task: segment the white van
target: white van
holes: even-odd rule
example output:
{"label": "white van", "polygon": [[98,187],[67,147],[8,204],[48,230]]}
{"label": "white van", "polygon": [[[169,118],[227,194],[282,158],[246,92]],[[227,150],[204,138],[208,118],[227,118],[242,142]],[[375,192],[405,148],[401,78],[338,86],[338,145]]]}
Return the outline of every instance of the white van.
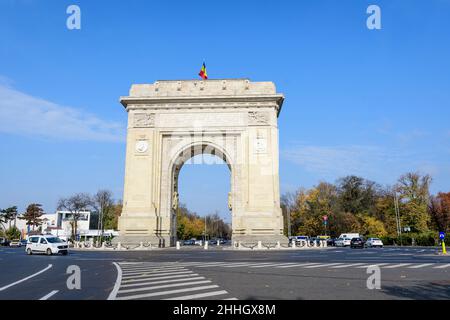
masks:
{"label": "white van", "polygon": [[68,244],[59,238],[52,235],[38,235],[34,236],[29,236],[25,251],[29,255],[36,253],[43,253],[49,255],[56,254],[60,254],[67,255],[68,251]]}
{"label": "white van", "polygon": [[360,238],[360,234],[358,233],[344,233],[339,236],[339,238],[346,238],[352,240],[350,239],[356,238]]}

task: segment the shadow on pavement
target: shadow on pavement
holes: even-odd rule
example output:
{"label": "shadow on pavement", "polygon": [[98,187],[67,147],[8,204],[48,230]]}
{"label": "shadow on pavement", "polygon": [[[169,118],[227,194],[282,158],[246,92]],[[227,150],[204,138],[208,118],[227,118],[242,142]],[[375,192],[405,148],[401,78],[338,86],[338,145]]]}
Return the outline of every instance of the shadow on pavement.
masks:
{"label": "shadow on pavement", "polygon": [[437,281],[434,282],[419,284],[412,286],[405,287],[395,286],[382,286],[382,292],[392,297],[404,299],[425,300],[446,300],[450,299],[450,281]]}

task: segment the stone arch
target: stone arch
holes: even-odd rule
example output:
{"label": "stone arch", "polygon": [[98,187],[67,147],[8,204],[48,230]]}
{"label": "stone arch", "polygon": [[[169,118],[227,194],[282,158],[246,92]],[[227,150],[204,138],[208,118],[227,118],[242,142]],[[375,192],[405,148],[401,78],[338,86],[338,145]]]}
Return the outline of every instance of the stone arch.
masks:
{"label": "stone arch", "polygon": [[120,241],[124,243],[158,242],[164,246],[172,242],[174,236],[171,211],[173,191],[178,187],[173,182],[184,163],[197,153],[213,153],[224,159],[231,171],[232,215],[233,241],[288,241],[283,235],[283,218],[281,214],[278,166],[278,118],[284,99],[283,95],[276,92],[273,82],[252,82],[247,79],[225,79],[202,81],[189,80],[183,81],[158,81],[153,84],[133,85],[129,96],[120,98],[128,113],[127,143],[123,209],[119,222]]}
{"label": "stone arch", "polygon": [[[233,160],[225,148],[211,141],[205,140],[201,141],[188,143],[179,149],[169,163],[170,179],[171,183],[170,188],[171,192],[168,198],[170,204],[166,207],[172,208],[171,217],[171,224],[170,228],[171,230],[170,241],[173,246],[176,240],[176,212],[174,206],[174,194],[178,200],[179,195],[178,190],[178,181],[180,172],[185,163],[197,156],[207,154],[215,156],[225,163],[230,171],[230,188],[229,195],[234,193],[234,188],[235,184],[233,181],[234,174],[233,169]],[[233,207],[230,203],[231,207],[231,212]]]}

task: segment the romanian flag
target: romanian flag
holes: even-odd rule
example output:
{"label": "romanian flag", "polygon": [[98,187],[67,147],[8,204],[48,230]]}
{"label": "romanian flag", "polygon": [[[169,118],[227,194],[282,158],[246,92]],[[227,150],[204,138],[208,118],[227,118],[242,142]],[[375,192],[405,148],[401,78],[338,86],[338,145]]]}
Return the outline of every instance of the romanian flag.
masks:
{"label": "romanian flag", "polygon": [[206,67],[205,63],[203,63],[201,70],[199,74],[199,75],[202,79],[207,80],[208,78]]}

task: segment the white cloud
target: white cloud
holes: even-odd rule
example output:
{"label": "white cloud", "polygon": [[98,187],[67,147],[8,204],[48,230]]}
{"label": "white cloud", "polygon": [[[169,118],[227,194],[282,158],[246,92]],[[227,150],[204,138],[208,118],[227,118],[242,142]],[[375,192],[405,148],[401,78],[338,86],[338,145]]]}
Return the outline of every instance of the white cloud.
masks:
{"label": "white cloud", "polygon": [[11,87],[9,79],[2,77],[0,83],[0,132],[37,137],[35,136],[61,140],[113,141],[111,142],[123,141],[125,136],[125,128],[121,123],[103,120],[94,115],[82,112],[74,108],[64,106],[39,98],[35,97],[19,91]]}
{"label": "white cloud", "polygon": [[333,178],[350,174],[362,175],[367,177],[384,175],[383,168],[392,169],[405,161],[408,156],[402,152],[392,150],[388,151],[376,146],[363,146],[359,145],[337,146],[319,146],[299,144],[287,149],[281,150],[281,157],[284,159],[299,165],[307,171],[317,174],[324,178]]}
{"label": "white cloud", "polygon": [[384,184],[389,184],[394,183],[399,176],[407,172],[418,171],[424,174],[431,174],[434,178],[443,174],[444,170],[448,165],[442,162],[440,158],[426,152],[415,151],[401,146],[396,147],[380,146],[347,145],[335,146],[322,146],[302,144],[296,144],[280,151],[281,158],[297,165],[301,168],[316,175],[317,179],[332,180],[347,175],[358,175],[378,182]]}

